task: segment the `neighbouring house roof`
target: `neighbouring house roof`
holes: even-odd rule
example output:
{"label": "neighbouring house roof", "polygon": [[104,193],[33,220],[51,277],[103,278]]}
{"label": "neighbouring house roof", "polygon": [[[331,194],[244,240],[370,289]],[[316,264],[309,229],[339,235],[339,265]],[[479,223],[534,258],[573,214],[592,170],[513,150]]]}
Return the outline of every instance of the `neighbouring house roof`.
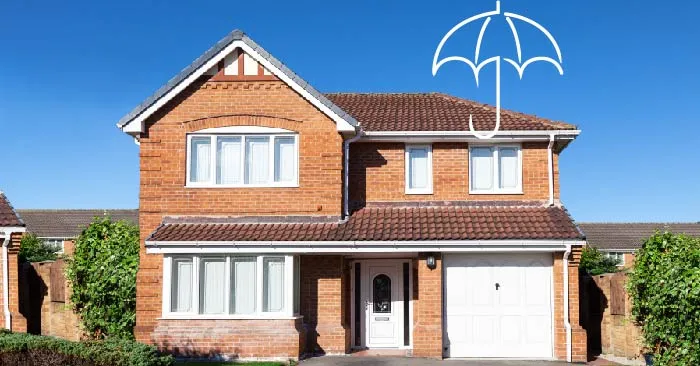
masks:
{"label": "neighbouring house roof", "polygon": [[3,192],[0,192],[0,227],[24,227],[25,225]]}
{"label": "neighbouring house roof", "polygon": [[[353,116],[361,125],[365,131],[469,131],[469,118],[472,114],[475,129],[481,131],[493,130],[495,124],[496,108],[491,106],[439,93],[403,93],[385,94],[337,93],[326,95],[330,100]],[[501,109],[501,121],[500,130],[511,131],[534,130],[575,130],[576,126],[539,117]]]}
{"label": "neighbouring house roof", "polygon": [[688,235],[700,237],[700,222],[696,223],[580,223],[579,225],[583,231],[589,244],[592,246],[602,250],[610,250],[614,249],[623,250],[633,250],[641,247],[644,240],[654,234],[656,230],[688,234]]}
{"label": "neighbouring house roof", "polygon": [[61,238],[72,238],[76,237],[97,217],[109,216],[114,221],[124,220],[138,225],[138,210],[134,209],[26,209],[17,211],[26,224],[28,231],[33,233],[40,237]]}
{"label": "neighbouring house roof", "polygon": [[526,239],[555,240],[582,239],[583,237],[565,209],[553,206],[547,207],[539,203],[499,203],[489,202],[476,204],[468,203],[437,206],[423,206],[419,204],[401,206],[393,205],[365,207],[357,211],[345,222],[295,222],[281,218],[276,222],[254,223],[249,223],[251,218],[231,218],[228,222],[221,218],[211,218],[208,224],[204,218],[175,218],[168,219],[150,235],[146,242],[195,241],[377,241],[458,240],[493,240]]}
{"label": "neighbouring house roof", "polygon": [[182,83],[191,75],[201,68],[214,57],[220,57],[222,60],[225,55],[219,54],[235,41],[239,41],[244,43],[258,53],[261,57],[269,62],[283,74],[297,84],[307,92],[317,101],[329,109],[339,117],[353,126],[357,126],[357,122],[354,118],[332,102],[284,64],[251,39],[245,33],[240,30],[234,30],[220,40],[171,79],[154,93],[131,111],[119,120],[118,127],[122,129],[148,108],[162,98],[177,86]]}

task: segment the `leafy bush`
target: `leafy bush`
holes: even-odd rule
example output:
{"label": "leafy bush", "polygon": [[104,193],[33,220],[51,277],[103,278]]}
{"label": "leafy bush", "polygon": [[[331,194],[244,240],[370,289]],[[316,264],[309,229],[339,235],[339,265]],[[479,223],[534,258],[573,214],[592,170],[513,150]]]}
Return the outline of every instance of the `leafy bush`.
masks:
{"label": "leafy bush", "polygon": [[155,347],[125,340],[115,340],[75,342],[53,337],[31,335],[22,333],[12,333],[5,331],[0,334],[0,365],[37,366],[69,365],[76,366],[106,366],[116,365],[133,366],[167,366],[175,364],[172,356],[160,354]]}
{"label": "leafy bush", "polygon": [[89,336],[96,339],[114,337],[124,339],[133,339],[133,328],[135,323],[136,277],[139,259],[139,227],[123,221],[114,222],[109,218],[96,218],[93,222],[85,229],[75,241],[74,254],[68,261],[66,272],[72,287],[72,291],[70,299],[74,309],[79,314],[84,329]]}
{"label": "leafy bush", "polygon": [[20,242],[20,249],[18,255],[21,262],[37,262],[54,260],[58,257],[57,253],[61,248],[47,243],[40,239],[34,233],[30,233],[23,236]]}
{"label": "leafy bush", "polygon": [[608,273],[614,273],[619,271],[618,266],[621,262],[614,258],[608,257],[597,249],[586,245],[583,249],[580,261],[579,268],[590,275],[598,275]]}
{"label": "leafy bush", "polygon": [[638,323],[642,328],[644,347],[654,355],[654,365],[700,365],[700,239],[666,232],[658,232],[644,242],[642,248],[636,252],[635,263],[629,276],[628,291],[632,301],[632,313]]}

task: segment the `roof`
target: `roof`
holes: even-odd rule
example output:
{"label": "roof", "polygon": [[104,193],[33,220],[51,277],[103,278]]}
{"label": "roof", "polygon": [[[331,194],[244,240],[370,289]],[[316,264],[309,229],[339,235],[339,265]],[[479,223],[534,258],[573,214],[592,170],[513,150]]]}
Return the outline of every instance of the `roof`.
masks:
{"label": "roof", "polygon": [[357,211],[345,222],[291,222],[282,218],[275,222],[250,223],[250,218],[231,218],[228,222],[221,218],[213,218],[209,222],[202,223],[202,218],[175,218],[166,221],[146,240],[152,242],[193,241],[406,241],[429,240],[507,240],[512,239],[555,240],[582,239],[582,236],[565,209],[555,206],[547,207],[543,205],[520,202],[500,203],[489,202],[479,204],[467,203],[436,206],[424,206],[420,204],[401,206],[394,205],[365,207]]}
{"label": "roof", "polygon": [[613,249],[624,250],[633,250],[641,247],[644,240],[654,234],[656,230],[688,234],[688,235],[700,237],[700,222],[696,223],[580,223],[579,225],[583,231],[589,244],[592,246],[602,250],[609,250]]}
{"label": "roof", "polygon": [[337,106],[276,58],[255,42],[240,30],[236,29],[227,35],[216,43],[161,87],[153,94],[118,121],[118,127],[123,128],[130,122],[169,92],[204,65],[211,59],[218,55],[228,46],[236,41],[241,41],[254,50],[264,59],[268,61],[284,75],[300,86],[314,98],[352,126],[356,126],[357,122],[354,118]]}
{"label": "roof", "polygon": [[97,217],[110,216],[114,221],[124,220],[138,225],[138,210],[134,209],[29,209],[27,210],[17,210],[26,224],[28,231],[33,233],[40,237],[61,238],[72,238],[76,237]]}
{"label": "roof", "polygon": [[25,226],[23,222],[16,212],[3,192],[0,192],[0,227],[21,227]]}
{"label": "roof", "polygon": [[[494,129],[495,125],[496,108],[491,106],[439,93],[423,93],[377,94],[338,93],[326,95],[330,100],[353,116],[361,125],[365,131],[469,131],[469,115],[473,116],[474,128],[479,131],[489,131]],[[501,121],[500,130],[509,131],[536,130],[575,130],[577,126],[507,110],[501,110]]]}

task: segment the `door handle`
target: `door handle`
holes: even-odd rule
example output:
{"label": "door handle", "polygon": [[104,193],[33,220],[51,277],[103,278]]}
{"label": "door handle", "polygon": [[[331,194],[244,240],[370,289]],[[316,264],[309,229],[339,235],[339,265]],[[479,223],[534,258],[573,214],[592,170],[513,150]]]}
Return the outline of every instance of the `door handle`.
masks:
{"label": "door handle", "polygon": [[495,283],[495,287],[497,291],[498,289],[499,291],[500,285],[499,283]]}

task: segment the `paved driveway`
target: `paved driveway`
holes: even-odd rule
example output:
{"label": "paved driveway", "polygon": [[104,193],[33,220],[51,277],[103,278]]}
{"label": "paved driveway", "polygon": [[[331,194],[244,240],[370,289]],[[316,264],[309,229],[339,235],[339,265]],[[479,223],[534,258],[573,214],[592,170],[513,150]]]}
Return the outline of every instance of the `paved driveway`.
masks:
{"label": "paved driveway", "polygon": [[366,357],[344,356],[324,356],[322,357],[317,357],[302,361],[299,366],[324,366],[328,365],[349,366],[439,366],[539,366],[551,366],[570,365],[564,362],[532,361],[492,361],[470,360],[447,360],[443,361],[418,358],[388,357]]}

